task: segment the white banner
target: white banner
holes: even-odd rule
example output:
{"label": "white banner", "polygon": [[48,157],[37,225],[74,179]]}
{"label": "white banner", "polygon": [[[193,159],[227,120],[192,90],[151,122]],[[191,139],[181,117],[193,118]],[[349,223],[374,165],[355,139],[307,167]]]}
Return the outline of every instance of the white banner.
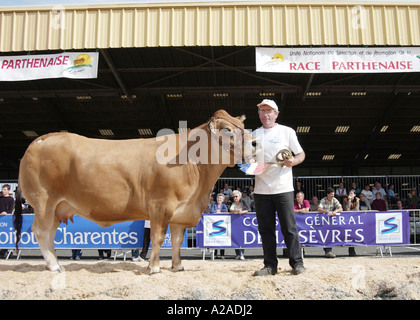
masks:
{"label": "white banner", "polygon": [[350,48],[256,48],[256,72],[263,72],[292,73],[374,73],[397,72],[420,72],[420,47],[401,47],[379,48]]}
{"label": "white banner", "polygon": [[98,52],[66,52],[57,54],[37,55],[9,56],[0,56],[0,81],[12,81],[31,80],[51,78],[73,78],[77,79],[86,78],[97,78],[98,64]]}

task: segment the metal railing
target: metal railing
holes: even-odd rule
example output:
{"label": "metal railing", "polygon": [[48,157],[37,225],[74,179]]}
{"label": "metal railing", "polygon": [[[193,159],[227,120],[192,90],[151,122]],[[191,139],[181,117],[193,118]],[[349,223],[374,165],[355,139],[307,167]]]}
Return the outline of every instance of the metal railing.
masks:
{"label": "metal railing", "polygon": [[[306,199],[311,200],[314,195],[320,199],[324,197],[328,186],[336,189],[342,181],[348,192],[352,187],[352,182],[355,182],[358,187],[363,191],[364,185],[368,184],[372,187],[376,181],[380,182],[386,192],[390,184],[394,184],[394,191],[401,199],[404,203],[408,195],[412,188],[420,189],[420,175],[376,175],[374,176],[300,176],[294,177],[294,183],[300,181],[304,190]],[[249,176],[241,178],[223,177],[219,178],[215,185],[214,191],[217,193],[227,183],[231,189],[236,189],[247,190],[249,186],[253,186],[255,181],[254,176]],[[420,209],[415,210],[410,210],[410,226],[411,244],[415,245],[420,244]],[[187,229],[188,235],[188,247],[193,248],[195,243],[195,228]],[[0,180],[0,186],[7,183],[11,185],[11,191],[16,190],[18,180],[13,179],[7,180]]]}

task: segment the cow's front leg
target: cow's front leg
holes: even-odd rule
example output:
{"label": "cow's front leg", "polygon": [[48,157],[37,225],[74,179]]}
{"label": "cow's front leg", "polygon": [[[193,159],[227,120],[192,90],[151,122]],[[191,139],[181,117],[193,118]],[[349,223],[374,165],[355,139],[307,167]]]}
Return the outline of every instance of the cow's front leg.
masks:
{"label": "cow's front leg", "polygon": [[157,223],[151,220],[151,230],[150,228],[151,236],[152,250],[151,257],[149,262],[150,274],[159,273],[160,271],[160,258],[159,260],[160,249],[164,241],[168,224],[164,225],[161,223]]}
{"label": "cow's front leg", "polygon": [[185,231],[185,227],[183,226],[175,225],[171,225],[170,227],[171,231],[172,249],[172,267],[173,271],[183,271],[184,267],[182,266],[181,261],[180,249],[184,236]]}

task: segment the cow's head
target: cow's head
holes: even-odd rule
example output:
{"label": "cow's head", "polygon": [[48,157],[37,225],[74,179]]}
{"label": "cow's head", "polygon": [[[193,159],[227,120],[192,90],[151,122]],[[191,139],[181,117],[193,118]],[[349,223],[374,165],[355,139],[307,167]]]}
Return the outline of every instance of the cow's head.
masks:
{"label": "cow's head", "polygon": [[243,159],[246,159],[256,155],[256,147],[255,138],[251,135],[250,131],[244,128],[245,115],[237,117],[233,117],[224,110],[218,110],[210,120],[209,119],[208,126],[212,139],[212,143],[219,147],[217,148],[212,148],[213,152],[218,149],[222,150],[221,157],[212,157],[215,159],[217,158],[219,162],[233,166],[237,163],[243,162]]}

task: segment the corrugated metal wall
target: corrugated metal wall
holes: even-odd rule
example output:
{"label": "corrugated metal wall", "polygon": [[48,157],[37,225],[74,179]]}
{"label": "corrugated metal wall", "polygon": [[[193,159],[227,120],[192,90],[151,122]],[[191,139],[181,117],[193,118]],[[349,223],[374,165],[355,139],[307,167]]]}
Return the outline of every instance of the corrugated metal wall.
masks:
{"label": "corrugated metal wall", "polygon": [[25,8],[3,9],[0,13],[0,52],[64,49],[131,47],[182,46],[255,46],[365,45],[416,46],[420,45],[420,3],[375,5],[313,4],[262,3],[240,2],[215,2],[213,3],[173,3],[156,5],[120,6],[97,6],[86,9],[79,7]]}

